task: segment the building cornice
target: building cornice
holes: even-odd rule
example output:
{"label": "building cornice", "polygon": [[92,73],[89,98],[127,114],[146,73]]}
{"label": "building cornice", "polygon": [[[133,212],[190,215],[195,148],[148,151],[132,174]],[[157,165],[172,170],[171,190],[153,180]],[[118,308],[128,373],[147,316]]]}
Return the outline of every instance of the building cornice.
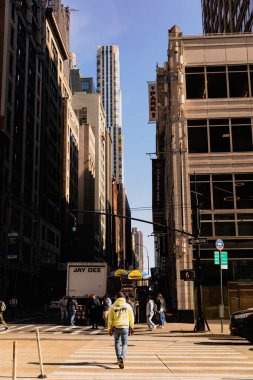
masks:
{"label": "building cornice", "polygon": [[69,59],[68,58],[68,53],[63,40],[55,17],[52,8],[47,8],[46,12],[46,16],[52,30],[54,36],[58,44],[59,49],[61,53],[63,60]]}

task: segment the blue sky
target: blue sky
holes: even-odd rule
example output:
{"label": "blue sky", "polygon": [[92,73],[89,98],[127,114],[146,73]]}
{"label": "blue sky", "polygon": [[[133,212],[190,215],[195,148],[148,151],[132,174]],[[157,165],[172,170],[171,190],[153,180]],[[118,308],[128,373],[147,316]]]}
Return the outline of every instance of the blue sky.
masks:
{"label": "blue sky", "polygon": [[[71,23],[70,30],[71,50],[77,54],[77,65],[83,76],[92,76],[96,83],[96,45],[119,45],[120,54],[123,126],[123,131],[125,142],[125,186],[133,217],[152,221],[152,194],[151,161],[147,153],[155,153],[155,124],[148,124],[148,111],[147,82],[155,80],[156,76],[156,65],[162,66],[167,57],[168,37],[168,30],[174,25],[178,25],[184,35],[202,35],[201,0],[102,0],[62,0],[63,5],[79,11],[71,11]],[[144,242],[144,259],[148,250],[150,260],[150,267],[154,266],[154,256],[153,237],[148,237],[152,232],[152,225],[132,221],[132,226],[137,228],[143,232]],[[137,208],[149,208],[145,211],[135,210]],[[145,269],[147,269],[147,260],[145,260]]]}

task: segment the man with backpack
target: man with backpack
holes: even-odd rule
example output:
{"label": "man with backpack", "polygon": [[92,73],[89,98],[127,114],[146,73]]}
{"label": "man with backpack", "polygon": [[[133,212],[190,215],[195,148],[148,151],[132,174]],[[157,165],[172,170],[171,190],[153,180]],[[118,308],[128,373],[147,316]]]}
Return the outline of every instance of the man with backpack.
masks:
{"label": "man with backpack", "polygon": [[3,313],[6,309],[6,305],[5,305],[4,301],[0,300],[0,324],[2,324],[5,328],[6,331],[8,328],[7,324],[6,323],[3,318]]}

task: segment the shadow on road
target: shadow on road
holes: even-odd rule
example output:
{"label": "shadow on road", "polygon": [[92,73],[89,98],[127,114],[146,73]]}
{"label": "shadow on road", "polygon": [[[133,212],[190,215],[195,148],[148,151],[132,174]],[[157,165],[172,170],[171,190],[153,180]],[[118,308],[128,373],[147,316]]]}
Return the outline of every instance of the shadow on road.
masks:
{"label": "shadow on road", "polygon": [[203,342],[197,342],[193,343],[196,345],[211,346],[230,346],[228,345],[235,346],[247,346],[252,345],[248,342],[243,340],[241,341],[229,341],[229,343],[226,339],[226,341],[221,341],[213,342],[215,341]]}
{"label": "shadow on road", "polygon": [[[74,362],[68,363],[64,362],[60,363],[43,363],[45,367],[46,366],[74,366],[72,365],[77,366],[83,367],[88,366],[95,366],[97,367],[112,370],[117,369],[119,368],[111,367],[113,364],[114,363],[107,363],[103,364],[96,362],[93,361],[89,362]],[[31,362],[27,364],[38,365],[41,363],[35,362]],[[115,365],[117,365],[116,362]],[[112,365],[111,366],[107,366],[110,365]],[[104,365],[107,364],[109,365]],[[0,377],[1,379],[1,375]]]}

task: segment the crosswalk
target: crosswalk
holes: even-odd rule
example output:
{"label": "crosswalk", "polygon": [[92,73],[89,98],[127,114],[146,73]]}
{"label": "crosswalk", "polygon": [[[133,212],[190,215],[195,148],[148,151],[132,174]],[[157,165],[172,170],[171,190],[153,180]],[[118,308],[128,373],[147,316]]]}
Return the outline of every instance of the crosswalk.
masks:
{"label": "crosswalk", "polygon": [[133,380],[149,379],[156,380],[162,379],[187,380],[249,380],[253,379],[253,355],[252,351],[242,352],[234,347],[227,345],[212,345],[190,342],[172,342],[166,345],[156,342],[148,343],[144,341],[140,340],[134,346],[129,348],[124,370],[119,369],[116,363],[114,349],[113,345],[101,341],[98,346],[82,347],[72,354],[59,366],[57,370],[51,373],[48,377],[55,380],[86,380],[90,379],[99,380],[111,380],[120,378],[124,379]]}
{"label": "crosswalk", "polygon": [[71,326],[40,324],[42,325],[34,324],[10,324],[8,330],[0,329],[0,335],[11,334],[21,334],[34,333],[38,329],[41,334],[47,334],[58,335],[63,334],[80,335],[84,334],[86,335],[109,334],[102,326],[97,329],[91,329],[91,326]]}

